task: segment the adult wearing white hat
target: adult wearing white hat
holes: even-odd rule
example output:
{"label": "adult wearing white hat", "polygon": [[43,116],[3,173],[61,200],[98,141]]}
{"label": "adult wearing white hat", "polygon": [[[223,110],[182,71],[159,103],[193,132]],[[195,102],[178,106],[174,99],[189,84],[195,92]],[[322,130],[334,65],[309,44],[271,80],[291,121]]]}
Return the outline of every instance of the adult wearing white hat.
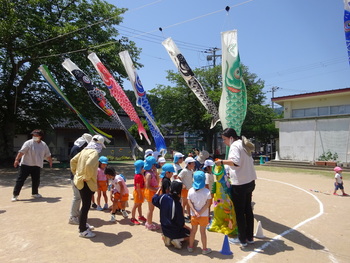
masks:
{"label": "adult wearing white hat", "polygon": [[[70,219],[69,217],[68,223],[71,224],[79,225],[80,208],[81,200],[80,194],[78,188],[75,186],[74,181],[74,175],[71,171],[70,176],[73,193],[73,197],[70,214]],[[92,139],[92,135],[88,134],[89,133],[85,133],[75,141],[73,146],[70,152],[69,158],[71,159],[85,148]]]}
{"label": "adult wearing white hat", "polygon": [[79,221],[79,227],[80,237],[90,238],[96,235],[88,228],[87,223],[88,212],[90,208],[92,196],[97,189],[97,170],[99,162],[99,154],[103,148],[105,148],[104,142],[104,138],[100,135],[94,135],[90,143],[70,161],[71,170],[74,175],[74,184],[79,190],[82,202],[82,206]]}

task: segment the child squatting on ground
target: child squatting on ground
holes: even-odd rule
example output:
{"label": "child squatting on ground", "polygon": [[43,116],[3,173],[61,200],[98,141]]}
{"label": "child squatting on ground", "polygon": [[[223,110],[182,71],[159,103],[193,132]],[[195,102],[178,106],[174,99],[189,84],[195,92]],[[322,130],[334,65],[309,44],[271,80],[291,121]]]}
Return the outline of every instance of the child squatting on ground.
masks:
{"label": "child squatting on ground", "polygon": [[193,183],[192,187],[188,192],[188,200],[191,212],[191,221],[192,229],[190,234],[189,245],[187,248],[189,252],[193,252],[193,247],[196,233],[199,225],[200,226],[200,230],[202,245],[202,254],[209,254],[212,250],[209,248],[207,248],[207,243],[206,228],[209,222],[209,207],[211,203],[211,194],[209,189],[205,188],[205,175],[203,171],[196,171],[193,176]]}
{"label": "child squatting on ground", "polygon": [[111,216],[110,222],[116,222],[115,214],[117,209],[121,209],[120,210],[124,218],[128,218],[128,214],[125,210],[126,203],[128,200],[129,196],[129,192],[124,179],[120,174],[116,174],[115,170],[111,167],[107,167],[105,170],[105,175],[106,173],[108,180],[112,180],[111,199],[112,203],[113,203],[112,207]]}
{"label": "child squatting on ground", "polygon": [[335,186],[333,195],[339,195],[336,193],[339,188],[342,192],[343,197],[344,196],[348,196],[349,195],[344,192],[344,189],[342,177],[342,168],[340,167],[336,167],[334,168],[335,174],[335,181],[334,186]]}

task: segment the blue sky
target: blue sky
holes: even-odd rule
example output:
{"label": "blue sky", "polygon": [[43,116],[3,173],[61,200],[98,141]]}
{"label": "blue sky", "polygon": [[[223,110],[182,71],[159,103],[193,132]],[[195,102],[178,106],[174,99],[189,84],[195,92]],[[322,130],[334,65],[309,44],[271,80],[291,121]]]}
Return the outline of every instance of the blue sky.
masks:
{"label": "blue sky", "polygon": [[[210,54],[203,52],[211,48],[221,48],[221,32],[234,29],[238,29],[238,46],[242,63],[249,67],[249,71],[265,81],[266,103],[270,103],[272,86],[280,87],[275,93],[275,97],[312,92],[350,87],[350,67],[348,62],[343,25],[343,16],[344,12],[342,0],[238,0],[231,1],[221,0],[122,0],[107,0],[112,4],[130,9],[123,15],[124,20],[119,29],[121,34],[127,36],[137,44],[142,50],[140,62],[145,66],[138,70],[139,75],[146,91],[153,88],[158,84],[169,84],[166,79],[166,70],[177,70],[161,43],[166,37],[172,37],[189,64],[193,68],[211,65],[212,61],[208,62],[206,57]],[[126,82],[125,89],[131,89],[131,84]],[[224,11],[226,6],[232,6],[229,12]],[[159,27],[163,27],[163,32],[159,31]],[[218,58],[217,63],[222,62]]]}

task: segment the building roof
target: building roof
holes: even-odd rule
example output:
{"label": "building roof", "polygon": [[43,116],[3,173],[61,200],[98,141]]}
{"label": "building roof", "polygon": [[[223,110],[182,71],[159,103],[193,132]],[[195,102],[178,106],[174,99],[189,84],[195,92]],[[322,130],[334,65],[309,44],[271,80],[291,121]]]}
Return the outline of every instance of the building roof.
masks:
{"label": "building roof", "polygon": [[[59,120],[51,126],[55,128],[59,128],[78,129],[86,129],[86,128],[81,122],[77,120],[73,120],[63,119],[64,120]],[[121,130],[121,128],[119,124],[111,119],[112,120],[101,120],[103,121],[95,120],[89,120],[93,125],[100,129]],[[127,115],[121,115],[119,113],[120,120],[128,130],[134,123]]]}
{"label": "building roof", "polygon": [[339,89],[324,91],[315,92],[309,93],[305,93],[294,95],[284,96],[280,97],[276,97],[272,98],[272,101],[277,103],[285,101],[292,100],[307,99],[313,97],[320,97],[333,96],[346,93],[346,94],[350,94],[350,88],[342,88],[344,89]]}

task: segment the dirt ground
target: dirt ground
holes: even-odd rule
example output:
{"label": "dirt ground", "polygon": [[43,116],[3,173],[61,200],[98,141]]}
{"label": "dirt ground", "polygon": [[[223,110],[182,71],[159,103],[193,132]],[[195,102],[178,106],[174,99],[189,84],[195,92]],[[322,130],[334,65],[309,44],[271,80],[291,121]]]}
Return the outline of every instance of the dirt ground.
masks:
{"label": "dirt ground", "polygon": [[[43,169],[40,191],[42,199],[31,199],[31,181],[28,177],[17,202],[11,202],[13,188],[17,174],[17,169],[0,169],[0,218],[1,230],[0,262],[24,262],[28,263],[61,262],[193,262],[220,262],[224,261],[245,262],[350,262],[349,242],[347,238],[350,234],[350,223],[348,219],[350,208],[350,197],[332,196],[333,179],[318,174],[314,175],[298,172],[257,171],[258,177],[256,189],[253,194],[255,219],[261,222],[264,238],[255,238],[256,243],[243,249],[235,245],[228,245],[232,255],[224,255],[220,252],[223,247],[224,235],[207,231],[208,245],[213,251],[210,255],[201,255],[200,236],[197,232],[195,252],[191,253],[187,252],[186,243],[181,250],[165,247],[159,232],[147,231],[143,225],[137,226],[131,225],[129,220],[118,215],[116,224],[109,222],[110,217],[109,212],[90,210],[88,222],[95,227],[96,237],[89,239],[79,238],[77,226],[68,224],[69,213],[72,195],[68,169]],[[133,176],[132,165],[116,165],[117,170],[125,175],[130,192],[133,188]],[[159,223],[159,210],[155,208],[154,221]],[[345,190],[350,191],[350,183],[345,179]],[[144,215],[148,211],[145,203],[143,207]],[[133,203],[130,199],[129,204],[131,209]]]}

